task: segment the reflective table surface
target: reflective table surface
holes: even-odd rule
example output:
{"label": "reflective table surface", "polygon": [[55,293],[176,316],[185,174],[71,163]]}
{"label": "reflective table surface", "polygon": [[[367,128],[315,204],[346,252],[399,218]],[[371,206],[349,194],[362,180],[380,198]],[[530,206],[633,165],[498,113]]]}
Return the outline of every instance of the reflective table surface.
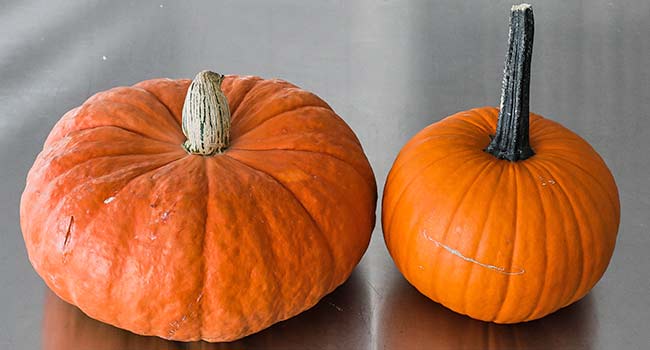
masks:
{"label": "reflective table surface", "polygon": [[283,78],[320,95],[341,115],[358,135],[376,173],[380,198],[387,172],[402,145],[421,128],[459,110],[498,103],[510,1],[369,1],[83,1],[44,1],[0,0],[0,336],[1,349],[413,349],[650,349],[650,51],[650,3],[646,0],[610,1],[533,1],[537,23],[532,67],[531,110],[561,123],[588,140],[607,162],[618,183],[621,202],[621,223],[615,252],[605,276],[583,300],[540,320],[509,326],[479,322],[454,313],[422,296],[400,276],[385,248],[379,223],[365,257],[347,282],[304,313],[232,344],[174,343],[157,338],[138,336],[90,319],[49,292],[28,261],[19,225],[19,203],[26,175],[52,126],[64,112],[78,105],[95,92],[156,77],[191,77],[200,70]]}

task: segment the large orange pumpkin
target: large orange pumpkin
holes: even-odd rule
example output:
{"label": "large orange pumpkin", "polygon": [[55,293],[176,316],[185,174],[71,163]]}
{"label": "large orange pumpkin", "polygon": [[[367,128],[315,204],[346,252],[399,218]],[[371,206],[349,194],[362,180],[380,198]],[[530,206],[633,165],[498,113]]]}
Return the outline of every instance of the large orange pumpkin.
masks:
{"label": "large orange pumpkin", "polygon": [[485,107],[457,113],[427,127],[411,139],[398,156],[389,174],[384,191],[382,220],[385,242],[399,270],[423,294],[453,310],[481,320],[503,323],[512,323],[537,319],[578,300],[587,294],[604,273],[614,250],[619,221],[620,208],[616,184],[604,161],[585,140],[559,124],[528,112],[529,84],[533,34],[533,14],[529,5],[513,7],[510,31],[510,47],[507,56],[500,109]]}
{"label": "large orange pumpkin", "polygon": [[29,173],[21,202],[21,224],[31,264],[56,294],[94,318],[137,333],[177,340],[225,341],[240,338],[307,309],[346,280],[368,246],[375,219],[376,188],[373,173],[356,136],[325,102],[313,94],[284,81],[201,72],[193,81],[158,79],[101,92],[68,113],[56,124]]}

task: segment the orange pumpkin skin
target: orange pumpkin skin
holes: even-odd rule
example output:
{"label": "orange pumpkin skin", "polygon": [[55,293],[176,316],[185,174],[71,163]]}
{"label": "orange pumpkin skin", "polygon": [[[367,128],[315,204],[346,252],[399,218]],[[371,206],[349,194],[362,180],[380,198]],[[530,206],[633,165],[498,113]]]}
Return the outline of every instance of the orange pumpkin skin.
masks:
{"label": "orange pumpkin skin", "polygon": [[496,130],[498,110],[490,106],[457,113],[429,126],[412,138],[399,154],[389,174],[384,191],[382,223],[386,245],[398,268],[410,283],[428,297],[455,311],[477,319],[502,323],[514,323],[540,318],[585,296],[602,276],[614,250],[619,221],[620,207],[616,184],[604,161],[586,141],[557,123],[530,113],[530,144],[536,155],[525,160],[515,162],[499,159],[484,151]]}
{"label": "orange pumpkin skin", "polygon": [[224,153],[211,156],[188,155],[181,146],[185,139],[180,127],[181,111],[190,80],[156,79],[99,93],[68,113],[56,124],[28,175],[26,187],[21,200],[21,224],[29,258],[38,273],[58,296],[74,305],[93,318],[137,333],[184,341],[196,340],[225,341],[237,339],[304,311],[345,281],[366,250],[375,221],[376,187],[373,172],[354,133],[320,98],[287,82],[249,77],[227,76],[222,85],[232,113],[230,146]]}

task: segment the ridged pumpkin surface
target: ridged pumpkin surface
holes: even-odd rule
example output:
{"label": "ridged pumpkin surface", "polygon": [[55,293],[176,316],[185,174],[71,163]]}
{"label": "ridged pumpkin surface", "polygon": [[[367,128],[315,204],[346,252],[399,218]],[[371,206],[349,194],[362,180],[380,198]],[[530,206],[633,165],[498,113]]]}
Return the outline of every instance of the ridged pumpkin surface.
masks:
{"label": "ridged pumpkin surface", "polygon": [[372,171],[354,132],[320,98],[284,81],[247,77],[227,76],[222,86],[232,111],[231,145],[224,153],[211,156],[189,155],[180,145],[186,140],[181,130],[181,111],[190,80],[156,79],[96,94],[81,106],[68,112],[54,127],[27,178],[21,204],[21,224],[29,256],[34,267],[57,296],[77,306],[91,317],[140,334],[155,335],[170,339],[222,341],[237,339],[304,311],[346,280],[366,249],[375,220],[376,187]]}
{"label": "ridged pumpkin surface", "polygon": [[413,137],[399,154],[388,177],[384,192],[382,222],[386,244],[397,266],[409,282],[425,295],[453,310],[480,320],[511,323],[537,319],[580,299],[595,285],[605,271],[614,249],[620,214],[618,194],[615,182],[605,163],[587,142],[559,124],[530,113],[530,144],[536,155],[517,163],[499,159],[484,151],[495,131],[498,113],[497,108],[485,107],[458,113],[431,125]]}

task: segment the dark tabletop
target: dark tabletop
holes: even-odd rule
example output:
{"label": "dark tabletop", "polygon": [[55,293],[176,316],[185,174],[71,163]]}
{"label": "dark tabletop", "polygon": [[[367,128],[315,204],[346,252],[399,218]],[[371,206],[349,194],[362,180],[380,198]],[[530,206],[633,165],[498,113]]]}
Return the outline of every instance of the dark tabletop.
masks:
{"label": "dark tabletop", "polygon": [[479,322],[454,313],[422,296],[399,275],[384,246],[380,225],[375,230],[369,250],[348,281],[311,310],[233,344],[169,343],[157,338],[136,336],[90,319],[49,292],[28,261],[19,225],[19,202],[26,175],[47,134],[61,115],[98,91],[155,77],[191,77],[202,69],[282,78],[321,95],[348,123],[360,138],[374,169],[381,194],[387,172],[401,146],[421,128],[455,112],[477,106],[498,104],[511,1],[397,1],[48,1],[0,0],[0,349],[199,349],[303,348],[394,349],[650,349],[650,3],[646,0],[533,1],[537,23],[532,67],[531,110],[559,122],[583,136],[603,156],[617,180],[621,201],[621,224],[614,257],[603,278],[583,300],[541,320],[509,326]]}

